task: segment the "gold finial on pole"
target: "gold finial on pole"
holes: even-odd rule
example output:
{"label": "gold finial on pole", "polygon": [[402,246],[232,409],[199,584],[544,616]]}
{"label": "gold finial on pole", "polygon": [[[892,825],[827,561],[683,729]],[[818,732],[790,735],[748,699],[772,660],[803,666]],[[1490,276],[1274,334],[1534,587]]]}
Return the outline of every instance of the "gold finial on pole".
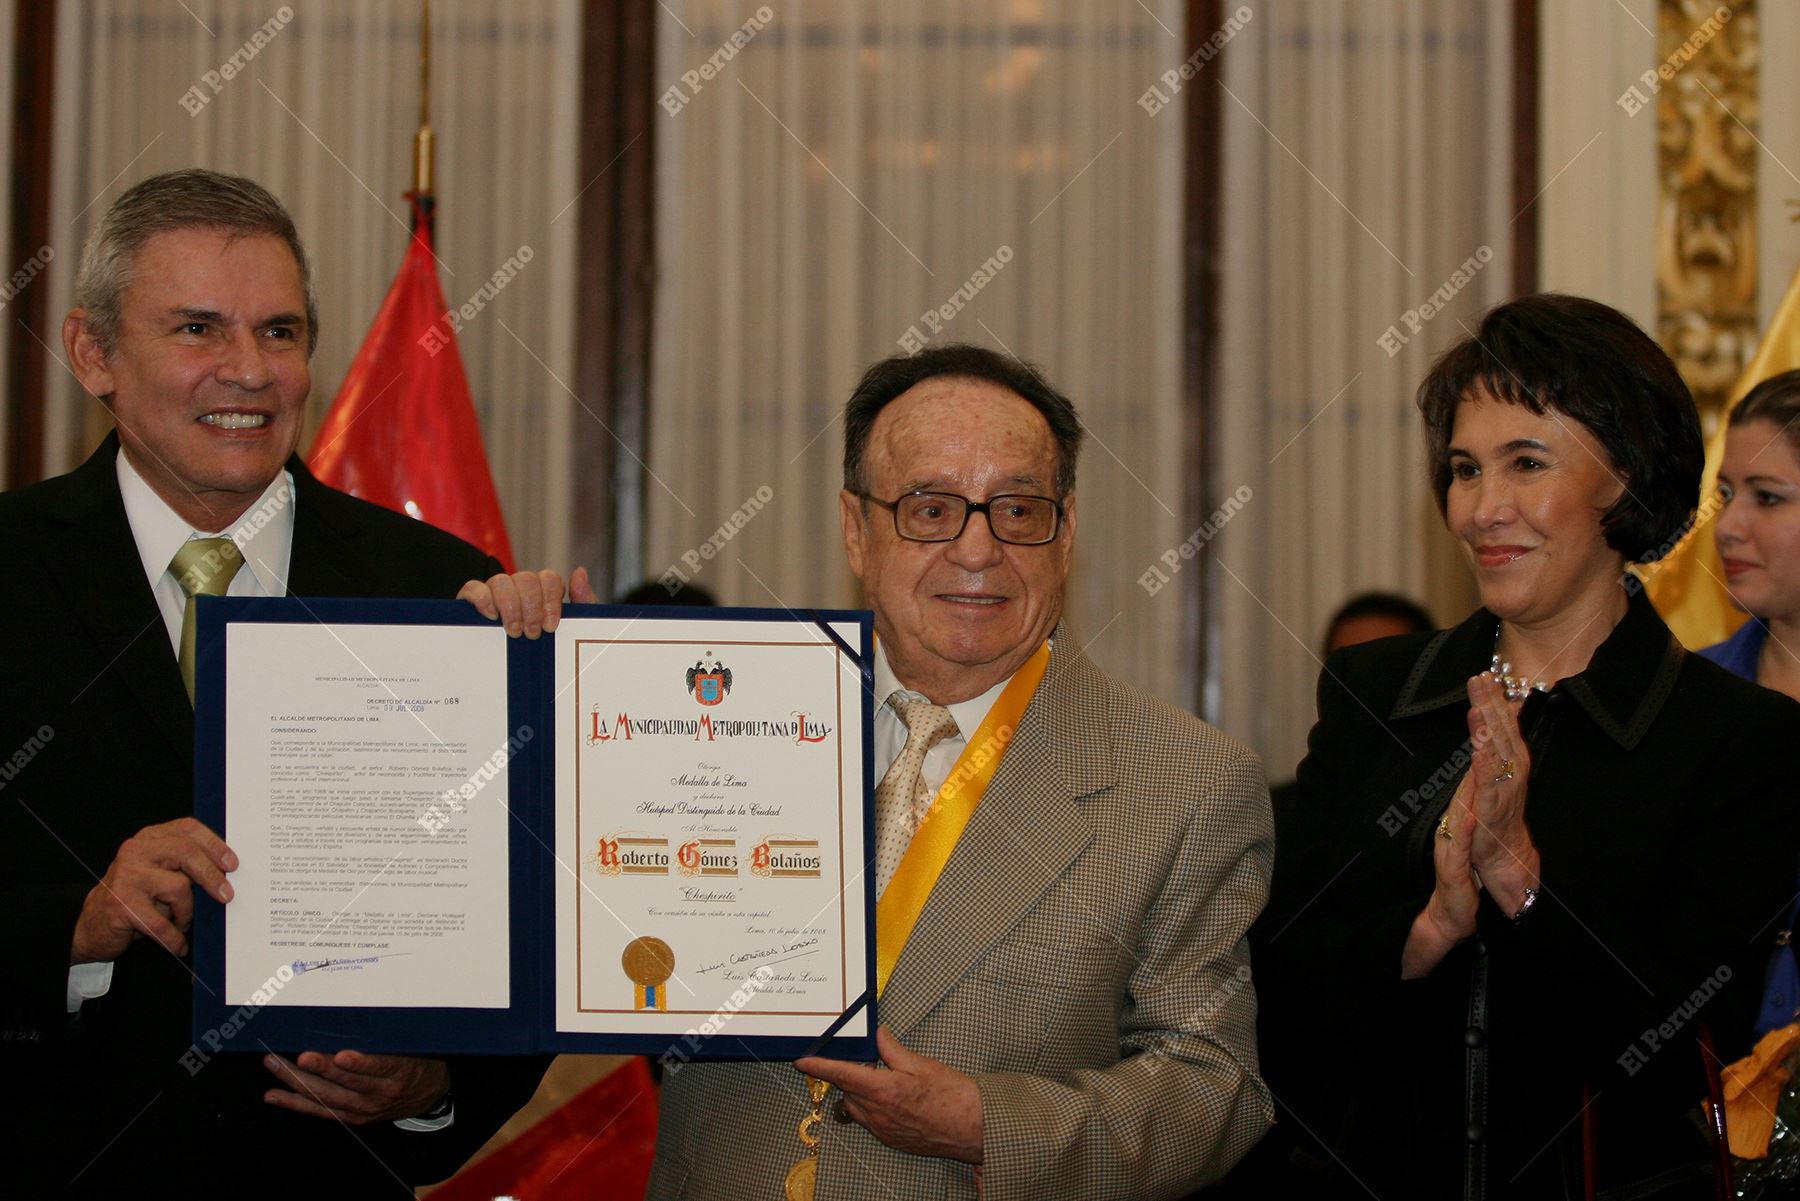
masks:
{"label": "gold finial on pole", "polygon": [[422,198],[429,197],[434,184],[435,148],[433,131],[430,124],[430,65],[431,43],[430,20],[430,0],[423,0],[423,12],[420,54],[420,105],[419,128],[415,137],[414,190]]}

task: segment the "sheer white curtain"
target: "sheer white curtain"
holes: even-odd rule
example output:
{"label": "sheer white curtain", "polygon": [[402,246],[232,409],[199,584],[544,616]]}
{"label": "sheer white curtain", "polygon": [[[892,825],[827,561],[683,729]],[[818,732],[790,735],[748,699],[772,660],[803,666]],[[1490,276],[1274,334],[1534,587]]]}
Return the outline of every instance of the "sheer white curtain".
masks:
{"label": "sheer white curtain", "polygon": [[1541,221],[1539,279],[1542,288],[1592,296],[1625,311],[1654,336],[1658,326],[1655,256],[1658,195],[1657,166],[1658,121],[1655,103],[1631,114],[1617,102],[1627,86],[1657,64],[1658,0],[1619,0],[1605,5],[1542,4],[1540,11],[1540,137],[1537,169],[1544,190],[1536,207]]}
{"label": "sheer white curtain", "polygon": [[[147,175],[185,165],[247,174],[268,186],[292,210],[313,262],[324,336],[313,363],[312,426],[322,415],[400,263],[408,235],[405,191],[411,186],[411,139],[418,113],[419,5],[310,0],[288,6],[256,0],[86,0],[59,6],[52,312],[66,310],[81,240],[117,193]],[[439,0],[433,7],[433,123],[438,135],[437,248],[447,303],[459,306],[523,245],[532,246],[532,262],[461,332],[460,343],[514,548],[522,563],[561,563],[568,557],[571,468],[566,449],[575,401],[560,382],[573,380],[575,213],[580,14],[577,0]],[[105,425],[104,415],[62,370],[53,369],[47,412],[46,471],[64,471],[87,453]],[[226,80],[224,65],[272,22],[266,43]]]}
{"label": "sheer white curtain", "polygon": [[[961,340],[1005,348],[1037,363],[1076,401],[1091,434],[1081,465],[1078,554],[1071,594],[1070,629],[1104,666],[1164,696],[1191,701],[1177,589],[1152,597],[1136,582],[1147,566],[1185,537],[1179,388],[1181,104],[1152,115],[1137,103],[1148,87],[1186,57],[1179,2],[1103,4],[1010,0],[782,4],[762,11],[749,0],[670,0],[659,17],[658,76],[668,92],[657,123],[659,288],[652,387],[647,574],[679,569],[733,604],[853,604],[838,533],[842,403],[864,367],[916,333],[933,343]],[[950,306],[934,331],[921,315]]]}
{"label": "sheer white curtain", "polygon": [[[1475,604],[1466,573],[1429,496],[1413,392],[1432,360],[1484,307],[1508,294],[1514,211],[1509,202],[1510,6],[1463,0],[1394,0],[1346,5],[1333,0],[1288,0],[1264,5],[1226,58],[1224,81],[1225,256],[1217,495],[1247,485],[1254,495],[1213,544],[1211,708],[1225,728],[1263,751],[1271,779],[1291,776],[1313,718],[1320,628],[1343,598],[1363,588],[1399,590],[1427,602],[1441,625],[1459,621]],[[1477,257],[1487,258],[1434,317],[1408,321]]]}

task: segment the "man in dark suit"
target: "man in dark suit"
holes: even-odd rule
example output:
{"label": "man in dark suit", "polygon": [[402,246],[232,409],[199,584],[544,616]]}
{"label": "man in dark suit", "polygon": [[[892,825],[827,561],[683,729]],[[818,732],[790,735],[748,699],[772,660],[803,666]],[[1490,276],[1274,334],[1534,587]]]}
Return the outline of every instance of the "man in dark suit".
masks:
{"label": "man in dark suit", "polygon": [[[145,180],[119,197],[90,238],[62,336],[73,373],[111,412],[118,429],[73,473],[0,497],[0,583],[12,635],[0,722],[0,843],[12,856],[0,891],[12,916],[0,944],[0,1057],[6,1085],[0,1111],[10,1149],[0,1156],[1,1191],[17,1196],[132,1195],[149,1188],[183,1196],[413,1196],[412,1183],[446,1177],[530,1095],[543,1068],[538,1062],[427,1059],[354,1053],[277,1055],[258,1043],[254,1017],[204,1047],[191,1046],[188,942],[195,886],[228,903],[234,852],[192,816],[191,636],[182,662],[189,592],[223,562],[230,595],[451,596],[463,581],[499,572],[496,561],[456,537],[320,485],[296,457],[317,323],[306,258],[290,217],[272,195],[248,179],[186,170]],[[200,536],[211,536],[204,569],[177,566]]]}

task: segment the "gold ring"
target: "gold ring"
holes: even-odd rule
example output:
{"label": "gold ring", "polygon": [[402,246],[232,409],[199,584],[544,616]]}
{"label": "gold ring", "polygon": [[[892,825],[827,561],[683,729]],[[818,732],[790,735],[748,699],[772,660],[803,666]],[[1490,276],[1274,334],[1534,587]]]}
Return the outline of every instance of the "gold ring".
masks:
{"label": "gold ring", "polygon": [[1500,774],[1493,777],[1493,782],[1497,783],[1515,778],[1515,765],[1514,761],[1507,759],[1500,764]]}
{"label": "gold ring", "polygon": [[1450,823],[1450,816],[1447,811],[1441,818],[1437,826],[1437,835],[1448,840],[1454,841],[1454,836],[1451,830]]}

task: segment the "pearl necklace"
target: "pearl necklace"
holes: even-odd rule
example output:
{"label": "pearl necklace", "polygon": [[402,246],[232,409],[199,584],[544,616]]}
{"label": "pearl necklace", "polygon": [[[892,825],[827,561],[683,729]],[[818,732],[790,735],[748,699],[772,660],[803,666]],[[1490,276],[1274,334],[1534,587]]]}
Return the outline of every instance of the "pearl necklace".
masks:
{"label": "pearl necklace", "polygon": [[1503,660],[1499,652],[1500,632],[1497,628],[1495,643],[1489,674],[1501,687],[1506,700],[1514,702],[1523,701],[1533,691],[1547,693],[1551,687],[1545,682],[1514,674],[1510,662]]}

